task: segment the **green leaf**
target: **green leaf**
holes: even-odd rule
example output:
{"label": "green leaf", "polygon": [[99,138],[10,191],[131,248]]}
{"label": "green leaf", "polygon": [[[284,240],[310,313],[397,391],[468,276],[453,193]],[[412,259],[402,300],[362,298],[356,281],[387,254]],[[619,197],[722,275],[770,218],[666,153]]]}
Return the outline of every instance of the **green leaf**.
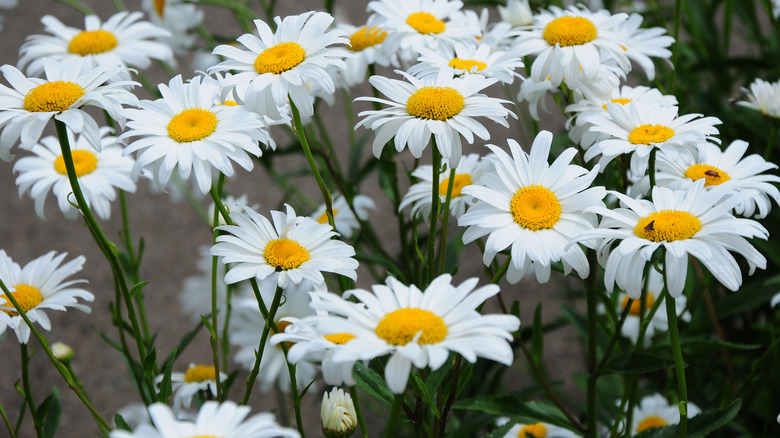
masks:
{"label": "green leaf", "polygon": [[[734,350],[747,351],[761,348],[761,344],[744,344],[726,341],[715,338],[697,337],[692,338],[683,338],[680,342],[683,348],[695,350]],[[665,339],[657,344],[657,347],[664,347],[670,345],[669,340]]]}
{"label": "green leaf", "polygon": [[536,308],[534,316],[532,340],[531,351],[533,359],[537,365],[541,366],[543,354],[543,338],[542,315],[542,302],[539,302]]}
{"label": "green leaf", "polygon": [[506,423],[490,431],[484,438],[503,438],[508,432],[517,422],[516,420],[511,420]]}
{"label": "green leaf", "polygon": [[[727,407],[721,410],[708,410],[688,420],[687,435],[690,438],[704,438],[708,436],[713,432],[731,422],[740,410],[741,406],[741,400],[737,399]],[[635,436],[638,438],[675,438],[679,436],[678,425],[673,425],[669,426],[649,429]]]}
{"label": "green leaf", "polygon": [[353,371],[353,377],[355,378],[356,384],[370,396],[388,409],[392,406],[394,396],[387,386],[383,378],[374,371],[364,365],[360,362],[356,362]]}
{"label": "green leaf", "polygon": [[118,430],[128,431],[132,432],[132,429],[123,417],[118,413],[117,412],[114,416],[114,422]]}
{"label": "green leaf", "polygon": [[508,395],[481,397],[456,401],[453,405],[453,409],[477,411],[496,416],[507,416],[520,419],[521,421],[530,423],[543,422],[571,429],[571,424],[555,405],[546,402],[528,401],[528,397],[525,393],[525,389]]}
{"label": "green leaf", "polygon": [[141,292],[144,287],[149,283],[145,281],[135,284],[129,292],[130,298],[134,298],[137,294]]}
{"label": "green leaf", "polygon": [[42,433],[42,437],[47,438],[53,438],[57,430],[61,416],[61,406],[59,393],[56,387],[52,387],[52,392],[38,407],[35,414],[41,425]]}
{"label": "green leaf", "polygon": [[715,311],[718,319],[721,320],[730,316],[741,313],[748,312],[768,303],[773,295],[780,292],[780,275],[776,275],[765,280],[754,282],[742,287],[739,292],[729,293],[715,304]]}
{"label": "green leaf", "polygon": [[615,357],[606,364],[604,371],[620,374],[640,374],[674,367],[674,360],[672,359],[659,356],[647,353],[635,353],[637,352]]}
{"label": "green leaf", "polygon": [[159,392],[157,395],[157,401],[167,404],[172,391],[171,377],[173,366],[176,356],[176,349],[171,354],[166,362],[162,380],[158,386],[159,388]]}
{"label": "green leaf", "polygon": [[153,380],[156,375],[156,349],[152,348],[147,355],[143,362],[143,373],[145,380],[149,381]]}
{"label": "green leaf", "polygon": [[436,403],[433,398],[426,385],[417,373],[411,373],[411,382],[417,394],[421,395],[425,402],[428,406],[427,408],[432,410],[434,414],[437,419],[441,417],[440,413],[436,406]]}

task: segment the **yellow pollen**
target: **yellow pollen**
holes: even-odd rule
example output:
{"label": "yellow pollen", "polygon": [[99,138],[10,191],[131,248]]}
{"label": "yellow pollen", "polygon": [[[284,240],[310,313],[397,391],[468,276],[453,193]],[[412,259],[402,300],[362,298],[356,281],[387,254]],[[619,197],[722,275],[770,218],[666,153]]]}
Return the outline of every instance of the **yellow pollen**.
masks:
{"label": "yellow pollen", "polygon": [[107,52],[113,49],[117,46],[118,42],[115,36],[110,32],[103,30],[95,30],[93,31],[82,31],[71,39],[68,45],[68,49],[69,53],[76,54],[82,56],[93,54],[98,54]]}
{"label": "yellow pollen", "polygon": [[527,425],[522,428],[518,433],[518,438],[545,438],[547,434],[547,430],[545,425],[541,423],[537,423],[535,424]]}
{"label": "yellow pollen", "polygon": [[52,81],[37,86],[28,91],[24,99],[24,109],[30,112],[60,112],[69,108],[80,98],[85,94],[85,90],[79,85],[75,83],[67,81]]}
{"label": "yellow pollen", "polygon": [[657,416],[649,416],[640,422],[637,428],[637,432],[640,433],[648,429],[658,427],[666,426],[667,422],[663,419]]}
{"label": "yellow pollen", "polygon": [[216,381],[216,376],[215,367],[207,365],[194,365],[189,367],[185,373],[184,379],[185,383],[201,383],[207,381]]}
{"label": "yellow pollen", "polygon": [[160,17],[163,17],[164,15],[165,0],[154,0],[154,8],[157,13]]}
{"label": "yellow pollen", "polygon": [[446,25],[444,21],[438,19],[432,14],[425,12],[416,12],[411,14],[407,17],[406,22],[408,24],[417,31],[422,34],[438,34],[446,30]]}
{"label": "yellow pollen", "polygon": [[[326,211],[321,214],[317,220],[318,223],[323,224],[328,223],[327,211]],[[335,209],[332,209],[334,220],[338,212],[338,209],[333,208]]]}
{"label": "yellow pollen", "polygon": [[[458,197],[462,195],[461,191],[464,187],[472,184],[472,180],[470,174],[456,174],[454,178],[451,197],[454,198]],[[447,194],[449,182],[449,178],[445,178],[439,185],[439,194],[442,196],[446,196]]]}
{"label": "yellow pollen", "polygon": [[232,100],[227,100],[223,102],[222,105],[229,106],[238,106],[238,104],[236,101]]}
{"label": "yellow pollen", "polygon": [[544,186],[538,185],[533,185],[519,189],[513,197],[510,203],[510,210],[514,217],[515,222],[527,229],[534,231],[551,228],[558,222],[562,210],[559,202],[555,194]]}
{"label": "yellow pollen", "polygon": [[277,270],[285,270],[297,268],[310,259],[308,250],[295,241],[287,238],[280,238],[269,242],[266,246],[264,252],[264,257],[269,265],[275,266]]}
{"label": "yellow pollen", "polygon": [[487,67],[487,64],[483,62],[475,60],[460,59],[456,57],[449,61],[448,65],[454,69],[470,71],[476,66],[476,71],[481,71]]}
{"label": "yellow pollen", "polygon": [[440,342],[447,336],[447,327],[442,318],[435,314],[427,310],[416,308],[400,308],[385,315],[379,322],[375,329],[375,333],[390,344],[395,345],[405,345],[412,341],[417,334],[422,332],[418,340],[418,344],[431,344]]}
{"label": "yellow pollen", "polygon": [[675,135],[675,131],[666,126],[660,125],[655,125],[643,124],[633,129],[629,134],[628,139],[631,144],[640,144],[649,145],[652,143],[661,143],[669,139]]}
{"label": "yellow pollen", "polygon": [[[631,102],[633,100],[629,98],[617,98],[615,99],[611,99],[611,102],[614,103],[624,105]],[[602,109],[607,110],[607,105],[606,103],[602,105]]]}
{"label": "yellow pollen", "polygon": [[[34,308],[43,301],[43,297],[39,290],[36,287],[24,284],[19,284],[14,287],[15,290],[10,292],[22,309],[27,312]],[[4,301],[0,305],[14,309],[14,306],[4,293],[0,297]],[[2,311],[11,316],[16,316],[19,314],[14,310],[9,310],[3,309]]]}
{"label": "yellow pollen", "polygon": [[[96,156],[91,152],[84,150],[72,150],[72,157],[76,173],[78,177],[91,173],[96,169],[98,161]],[[54,164],[55,170],[59,173],[65,175],[67,174],[64,158],[61,154],[55,161]]]}
{"label": "yellow pollen", "polygon": [[695,181],[704,178],[705,180],[705,187],[714,186],[718,185],[731,179],[727,173],[715,167],[703,163],[701,164],[695,164],[689,167],[685,172],[685,176]]}
{"label": "yellow pollen", "polygon": [[333,343],[339,345],[345,344],[355,338],[356,336],[352,334],[348,333],[335,333],[337,334],[325,335],[324,338]]}
{"label": "yellow pollen", "polygon": [[363,26],[350,36],[350,50],[356,52],[365,50],[366,48],[381,44],[388,34],[378,27],[367,28]]}
{"label": "yellow pollen", "polygon": [[[639,316],[641,309],[641,299],[636,299],[632,301],[629,311],[629,314]],[[654,296],[651,292],[646,292],[645,305],[645,309],[650,308],[653,304],[655,300]],[[626,296],[623,300],[621,307],[625,309],[628,304],[630,297]]]}
{"label": "yellow pollen", "polygon": [[217,126],[217,119],[215,114],[208,110],[197,108],[191,108],[183,111],[173,117],[166,127],[170,138],[180,143],[184,143],[201,140],[207,137],[213,133]]}
{"label": "yellow pollen", "polygon": [[669,242],[688,239],[694,236],[702,227],[700,220],[695,216],[688,212],[675,210],[663,210],[649,214],[641,218],[633,231],[638,237],[657,242],[665,241]]}
{"label": "yellow pollen", "polygon": [[562,47],[578,45],[583,45],[596,39],[597,35],[597,29],[591,21],[584,17],[572,16],[563,16],[553,20],[546,25],[543,33],[543,37],[550,45],[554,45],[558,44]]}
{"label": "yellow pollen", "polygon": [[426,86],[413,93],[408,99],[406,104],[407,112],[411,115],[422,119],[437,120],[446,120],[458,114],[463,108],[465,103],[465,99],[456,89],[449,87],[444,87]]}
{"label": "yellow pollen", "polygon": [[293,68],[303,62],[306,54],[305,50],[298,44],[294,42],[283,42],[268,48],[258,55],[255,61],[254,66],[257,72],[261,74],[269,73],[280,74]]}

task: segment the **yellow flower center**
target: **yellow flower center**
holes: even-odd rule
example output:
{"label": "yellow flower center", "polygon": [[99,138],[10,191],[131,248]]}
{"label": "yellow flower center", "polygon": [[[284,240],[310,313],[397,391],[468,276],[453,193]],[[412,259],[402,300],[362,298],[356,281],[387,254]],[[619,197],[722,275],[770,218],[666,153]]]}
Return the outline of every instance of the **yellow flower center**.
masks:
{"label": "yellow flower center", "polygon": [[535,424],[527,425],[522,428],[518,433],[518,438],[545,438],[547,434],[547,430],[545,425],[541,423],[537,423]]}
{"label": "yellow flower center", "polygon": [[695,235],[702,227],[700,220],[695,216],[688,212],[675,210],[663,210],[649,214],[641,218],[633,231],[638,237],[657,242],[665,241],[669,242],[688,239]]}
{"label": "yellow flower center", "polygon": [[562,210],[555,194],[544,186],[538,185],[533,185],[519,189],[513,197],[510,203],[510,210],[514,217],[515,222],[524,228],[536,231],[543,229],[550,229],[558,222]]}
{"label": "yellow flower center", "polygon": [[293,240],[285,238],[280,238],[269,242],[266,246],[264,252],[264,257],[269,264],[277,268],[277,270],[285,270],[297,268],[310,259],[310,255],[307,249],[302,246],[297,242]]}
{"label": "yellow flower center", "polygon": [[110,32],[103,30],[95,30],[93,31],[83,31],[72,38],[68,45],[68,49],[69,53],[76,54],[82,56],[107,52],[113,49],[117,46],[118,42],[115,36]]}
{"label": "yellow flower center", "polygon": [[553,20],[546,25],[542,36],[550,45],[554,45],[558,44],[562,47],[578,45],[583,45],[596,39],[597,35],[597,27],[588,19],[583,17],[573,16],[563,16]]}
{"label": "yellow flower center", "polygon": [[213,133],[217,126],[217,119],[215,114],[208,110],[197,108],[191,108],[183,111],[173,117],[167,126],[167,128],[170,138],[180,143],[184,143],[201,140],[207,137]]}
{"label": "yellow flower center", "polygon": [[644,124],[633,129],[629,134],[628,139],[631,144],[641,144],[648,145],[652,143],[660,143],[669,139],[675,135],[675,131],[666,126],[660,125],[654,125]]}
{"label": "yellow flower center", "polygon": [[[34,308],[43,301],[43,297],[39,290],[36,287],[24,284],[19,284],[14,287],[15,291],[10,292],[22,309],[27,312]],[[0,295],[0,296],[4,301],[1,305],[13,309],[14,307],[10,300],[5,294]],[[1,310],[10,316],[16,316],[19,314],[14,310],[6,310]]]}
{"label": "yellow flower center", "polygon": [[258,55],[255,61],[254,66],[257,72],[261,74],[269,73],[280,74],[297,66],[304,60],[306,53],[304,49],[298,44],[294,42],[283,42],[268,48]]}
{"label": "yellow flower center", "polygon": [[350,36],[350,50],[355,52],[362,51],[369,47],[376,45],[381,44],[386,37],[388,33],[377,27],[366,28],[364,25]]}
{"label": "yellow flower center", "polygon": [[195,365],[190,367],[189,367],[185,373],[184,379],[185,383],[201,383],[207,381],[216,381],[216,376],[215,367],[207,365]]}
{"label": "yellow flower center", "polygon": [[475,60],[461,59],[456,57],[449,61],[448,65],[454,69],[457,69],[469,71],[475,66],[477,71],[481,71],[488,66],[483,62]]}
{"label": "yellow flower center", "polygon": [[[72,150],[72,157],[76,173],[78,177],[91,173],[96,169],[98,161],[97,157],[91,152],[84,150]],[[64,158],[61,154],[55,161],[54,164],[55,170],[59,173],[65,175],[67,174]]]}
{"label": "yellow flower center", "polygon": [[[639,316],[641,311],[641,299],[634,299],[631,303],[629,314]],[[652,306],[655,300],[654,296],[651,292],[646,292],[645,304],[645,308],[648,308]],[[623,299],[622,306],[625,309],[627,306],[630,298],[631,297],[627,296]]]}
{"label": "yellow flower center", "polygon": [[[326,211],[321,214],[317,220],[318,223],[323,224],[328,223],[327,211]],[[335,209],[332,209],[334,220],[338,212],[338,209],[333,208]]]}
{"label": "yellow flower center", "polygon": [[[279,332],[276,332],[276,331],[272,329],[271,331],[276,334],[277,333],[281,333],[285,332],[286,328],[292,324],[291,322],[287,321],[280,321],[276,323],[277,327],[279,330]],[[290,341],[286,341],[284,342],[283,342],[286,346],[288,350],[296,343]],[[281,349],[281,343],[276,346]]]}
{"label": "yellow flower center", "polygon": [[375,333],[390,344],[397,345],[407,345],[418,333],[422,332],[418,340],[418,344],[431,344],[440,342],[447,336],[447,327],[442,318],[430,311],[417,308],[400,308],[385,315],[380,321],[375,329]]}
{"label": "yellow flower center", "polygon": [[239,105],[236,101],[228,99],[223,102],[222,101],[222,105],[229,106],[237,106]]}
{"label": "yellow flower center", "polygon": [[715,167],[705,164],[695,164],[686,169],[685,176],[695,181],[704,178],[705,180],[705,187],[714,186],[718,185],[731,179],[727,173]]}
{"label": "yellow flower center", "polygon": [[[452,191],[452,198],[458,197],[462,195],[461,191],[464,187],[472,184],[472,180],[470,174],[456,174],[454,177]],[[438,191],[441,196],[446,196],[447,194],[449,182],[449,178],[445,178],[439,185]]]}
{"label": "yellow flower center", "polygon": [[154,8],[157,13],[160,17],[163,17],[164,15],[165,0],[154,0]]}
{"label": "yellow flower center", "polygon": [[[611,99],[611,102],[614,103],[624,105],[631,102],[633,100],[629,98],[617,98],[615,99]],[[606,103],[602,105],[602,109],[607,110],[607,105]]]}
{"label": "yellow flower center", "polygon": [[407,17],[406,22],[408,24],[417,31],[422,34],[438,34],[446,30],[446,25],[444,21],[438,19],[432,14],[425,12],[416,12],[411,14]]}
{"label": "yellow flower center", "polygon": [[58,112],[63,111],[69,108],[80,98],[85,94],[85,90],[79,85],[75,83],[67,81],[52,81],[37,86],[31,89],[25,96],[23,105],[25,110],[32,112]]}
{"label": "yellow flower center", "polygon": [[413,93],[407,100],[407,112],[411,115],[422,119],[437,120],[447,120],[460,112],[463,108],[465,103],[465,99],[456,89],[449,87],[444,87],[426,86]]}
{"label": "yellow flower center", "polygon": [[356,336],[352,334],[348,333],[335,333],[337,334],[325,335],[324,338],[333,343],[339,345],[345,344],[355,338]]}
{"label": "yellow flower center", "polygon": [[657,416],[649,416],[640,422],[637,428],[637,432],[640,433],[648,429],[658,427],[666,426],[667,422],[663,419]]}

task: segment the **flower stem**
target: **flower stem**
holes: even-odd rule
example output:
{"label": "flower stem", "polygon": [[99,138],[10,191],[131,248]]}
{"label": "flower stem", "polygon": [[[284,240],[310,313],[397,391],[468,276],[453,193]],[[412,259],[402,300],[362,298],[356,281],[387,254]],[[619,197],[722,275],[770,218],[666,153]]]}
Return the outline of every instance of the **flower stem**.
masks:
{"label": "flower stem", "polygon": [[[1,402],[0,405],[0,416],[3,420],[6,425],[9,432],[9,436],[12,438],[16,438],[17,436],[10,419],[9,418]],[[362,437],[367,438],[367,436]]]}
{"label": "flower stem", "polygon": [[[678,328],[678,322],[675,298],[670,295],[664,285],[666,307],[668,322],[670,339],[675,365],[675,373],[677,382],[677,386],[680,417],[680,421],[678,427],[680,437],[683,438],[687,436],[687,391],[685,375],[684,364],[680,342]],[[664,276],[666,286],[666,273]]]}
{"label": "flower stem", "polygon": [[396,394],[388,416],[387,421],[381,438],[390,438],[395,436],[395,430],[400,420],[400,414],[401,408],[404,403],[404,394],[403,393],[399,394]]}
{"label": "flower stem", "polygon": [[355,411],[361,431],[362,438],[368,438],[368,429],[365,422],[359,400],[358,395],[357,387],[358,386],[354,385],[349,387],[350,394],[355,408]]}
{"label": "flower stem", "polygon": [[[449,211],[454,183],[456,168],[451,168],[447,188],[447,192],[444,204],[442,210],[443,217],[441,238],[440,243],[439,266],[439,274],[443,274],[445,270],[446,260],[447,238],[448,221],[450,216]],[[433,190],[438,194],[438,187],[433,186]]]}
{"label": "flower stem", "polygon": [[[218,321],[217,293],[218,285],[217,275],[218,265],[218,256],[212,256],[211,265],[211,327],[209,327],[210,337],[210,342],[212,349],[212,353],[215,370],[216,392],[217,400],[222,401],[223,397],[221,384],[220,373]],[[214,198],[215,206],[212,221],[213,227],[213,241],[215,242],[220,233],[216,228],[219,224],[219,219],[220,215],[225,209],[223,204],[221,209],[216,207],[221,200],[220,193],[225,179],[224,174],[220,174],[217,187],[212,186],[210,192]]]}
{"label": "flower stem", "polygon": [[252,370],[246,380],[246,389],[241,404],[247,406],[256,379],[259,373],[259,368],[267,341],[269,333],[273,328],[278,333],[278,328],[274,320],[275,315],[280,304],[283,291],[282,287],[277,287],[270,308],[266,308],[265,304],[260,293],[256,279],[252,278],[250,281],[254,294],[264,318],[265,322],[256,354],[256,359]]}
{"label": "flower stem", "polygon": [[440,196],[438,190],[440,176],[441,158],[441,154],[437,147],[435,139],[433,137],[431,141],[432,163],[432,168],[433,172],[432,179],[432,198],[430,216],[429,232],[427,246],[427,263],[428,275],[426,283],[432,281],[436,274],[435,251],[436,231],[438,219],[440,203]]}
{"label": "flower stem", "polygon": [[[33,398],[29,376],[29,354],[27,344],[20,342],[21,358],[22,386],[23,390],[24,399],[28,406],[32,417],[36,434],[39,438],[43,436],[42,426],[37,411],[36,405]],[[6,298],[12,295],[6,292]]]}

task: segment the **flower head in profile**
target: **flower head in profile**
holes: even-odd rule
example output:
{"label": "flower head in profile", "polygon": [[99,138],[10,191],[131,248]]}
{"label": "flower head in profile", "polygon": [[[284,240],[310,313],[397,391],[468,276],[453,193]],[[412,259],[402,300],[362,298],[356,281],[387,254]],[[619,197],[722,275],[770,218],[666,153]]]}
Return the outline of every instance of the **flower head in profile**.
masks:
{"label": "flower head in profile", "polygon": [[[45,70],[44,59],[64,61],[76,58],[84,59],[91,68],[101,65],[146,68],[150,65],[152,59],[168,62],[174,61],[171,47],[157,40],[171,36],[168,31],[149,22],[140,20],[144,15],[140,12],[121,11],[116,13],[103,23],[96,15],[85,15],[85,29],[79,29],[67,26],[53,16],[47,15],[41,19],[46,31],[52,35],[33,35],[28,37],[20,50],[19,69],[26,68],[27,73],[33,75],[39,74]],[[129,80],[129,75],[125,72],[125,78]]]}
{"label": "flower head in profile", "polygon": [[602,200],[606,193],[604,187],[590,187],[598,173],[597,169],[590,171],[580,166],[569,164],[577,152],[573,147],[563,151],[552,164],[547,164],[553,137],[549,131],[541,131],[534,140],[530,154],[526,154],[514,140],[509,140],[510,154],[493,145],[487,145],[495,153],[489,158],[494,167],[483,177],[481,186],[474,185],[463,188],[463,193],[478,200],[458,221],[459,226],[468,226],[462,238],[465,244],[487,235],[483,262],[488,266],[499,251],[510,248],[511,259],[506,278],[511,283],[516,283],[532,271],[540,283],[549,281],[552,263],[560,261],[567,275],[574,268],[582,279],[589,275],[589,267],[584,251],[577,245],[567,246],[571,239],[595,227],[598,218],[592,213],[584,213],[585,208],[604,205]]}
{"label": "flower head in profile", "polygon": [[[353,234],[354,230],[360,229],[360,221],[364,221],[368,219],[369,211],[376,209],[375,202],[370,197],[363,195],[354,195],[351,206],[344,196],[340,195],[335,195],[332,200],[332,212],[334,217],[335,229],[340,235],[346,238],[350,238]],[[325,204],[322,204],[309,216],[322,224],[328,223]]]}
{"label": "flower head in profile", "polygon": [[[116,199],[116,189],[134,193],[136,185],[131,175],[134,159],[123,156],[123,146],[111,132],[110,128],[103,126],[100,130],[102,147],[95,149],[83,134],[76,138],[69,130],[68,136],[77,177],[87,205],[102,219],[109,219],[111,211],[111,202]],[[72,203],[72,191],[59,141],[56,137],[50,136],[44,138],[31,149],[34,155],[19,158],[14,165],[13,171],[20,174],[16,179],[20,196],[27,194],[34,199],[36,212],[39,217],[44,218],[44,203],[50,191],[55,195],[60,209],[68,219],[76,219],[79,215],[79,211]]]}
{"label": "flower head in profile", "polygon": [[[513,355],[509,343],[521,322],[513,315],[482,315],[475,310],[479,305],[500,291],[498,286],[493,284],[474,289],[478,282],[476,278],[469,279],[457,286],[453,285],[451,276],[446,274],[435,278],[423,292],[414,285],[405,285],[390,276],[385,285],[373,285],[372,291],[357,289],[346,292],[344,298],[334,294],[324,294],[321,300],[311,302],[315,310],[324,310],[332,315],[319,329],[337,333],[348,333],[356,336],[334,352],[333,359],[336,363],[371,359],[389,354],[390,358],[385,367],[385,379],[390,390],[397,394],[404,393],[412,366],[436,370],[444,364],[450,352],[458,353],[469,362],[475,362],[478,356],[508,365],[512,363]],[[349,301],[350,296],[356,298],[358,302]]]}
{"label": "flower head in profile", "polygon": [[448,67],[441,69],[436,77],[418,78],[397,70],[407,81],[391,79],[380,76],[372,76],[368,81],[389,100],[367,97],[362,97],[355,100],[379,102],[390,106],[380,110],[362,111],[358,116],[365,117],[355,127],[364,126],[375,131],[373,150],[375,156],[379,157],[386,144],[392,139],[398,152],[407,147],[415,158],[419,158],[433,137],[440,153],[453,167],[458,165],[462,152],[461,136],[470,144],[474,142],[474,134],[486,141],[490,136],[488,130],[475,117],[485,117],[508,128],[507,117],[515,115],[503,106],[507,101],[487,96],[479,92],[497,81],[478,75],[454,76],[454,71]]}
{"label": "flower head in profile", "polygon": [[[57,254],[52,251],[31,261],[22,268],[7,256],[4,250],[0,250],[0,279],[23,310],[32,323],[37,323],[45,330],[51,330],[51,323],[45,311],[47,309],[65,311],[70,307],[88,313],[92,310],[85,305],[78,303],[79,299],[91,302],[95,297],[88,291],[74,286],[87,281],[81,280],[66,279],[80,271],[85,260],[82,255],[62,265],[67,253]],[[0,335],[9,328],[15,332],[19,343],[27,344],[31,331],[6,295],[4,292],[0,296]]]}
{"label": "flower head in profile", "polygon": [[[678,424],[680,420],[680,416],[679,407],[675,404],[671,404],[660,394],[655,394],[643,397],[635,407],[632,417],[632,422],[629,436],[634,436],[649,429]],[[687,407],[688,419],[697,415],[702,412],[694,403],[688,402]]]}
{"label": "flower head in profile", "polygon": [[287,107],[289,98],[304,117],[312,116],[314,98],[309,88],[313,87],[329,94],[335,93],[335,84],[327,71],[328,65],[341,69],[346,68],[343,58],[350,55],[340,45],[348,44],[349,40],[342,30],[327,30],[334,18],[325,12],[309,12],[275,19],[277,30],[273,33],[268,24],[261,20],[254,21],[259,37],[252,34],[244,34],[237,40],[246,50],[228,45],[217,46],[212,53],[228,58],[212,68],[209,72],[236,71],[234,75],[226,77],[223,82],[224,86],[233,89],[239,99],[252,109],[276,119],[282,118],[279,107]]}
{"label": "flower head in profile", "polygon": [[81,133],[93,147],[100,148],[101,141],[98,124],[82,107],[87,106],[94,106],[104,110],[124,128],[125,119],[121,112],[123,105],[136,105],[138,100],[129,90],[136,82],[118,81],[111,81],[126,72],[126,68],[113,65],[102,65],[92,68],[79,59],[64,63],[53,60],[45,59],[44,64],[46,78],[25,77],[18,69],[10,65],[1,66],[0,70],[11,87],[0,84],[0,98],[4,104],[0,112],[0,158],[9,161],[14,157],[9,151],[19,140],[21,148],[30,149],[38,142],[45,127],[51,119],[63,122],[71,131]]}
{"label": "flower head in profile", "polygon": [[[173,394],[173,399],[172,403],[173,411],[178,415],[182,409],[190,409],[192,405],[192,398],[196,395],[202,392],[206,397],[215,398],[217,395],[217,387],[215,367],[212,365],[197,364],[191,363],[185,372],[172,372],[170,378]],[[155,384],[159,386],[165,376],[160,375],[155,378]],[[221,383],[227,378],[227,375],[221,372],[219,378]]]}
{"label": "flower head in profile", "polygon": [[234,211],[229,215],[235,224],[216,227],[225,233],[219,236],[211,250],[213,255],[220,256],[225,264],[233,264],[225,276],[225,282],[231,284],[254,277],[260,280],[270,277],[282,288],[308,280],[312,285],[320,285],[324,283],[323,272],[332,272],[355,280],[358,263],[354,258],[355,250],[346,243],[331,239],[337,234],[327,223],[321,224],[312,218],[296,216],[294,209],[287,204],[286,213],[271,211],[272,222],[258,213],[247,207],[240,211]]}
{"label": "flower head in profile", "polygon": [[738,101],[736,104],[759,111],[766,116],[776,118],[780,118],[780,80],[772,83],[759,78],[750,84],[750,90],[742,88],[747,100]]}
{"label": "flower head in profile", "polygon": [[229,177],[234,174],[233,161],[248,171],[253,168],[252,156],[263,155],[258,142],[272,144],[266,125],[260,115],[246,110],[242,105],[222,105],[219,96],[221,89],[215,80],[197,76],[185,84],[180,75],[171,79],[167,86],[161,83],[158,87],[163,97],[154,101],[146,100],[141,101],[138,109],[125,109],[129,130],[119,138],[139,137],[127,146],[124,154],[138,153],[134,169],[134,173],[149,170],[160,188],[166,188],[174,171],[184,180],[193,176],[201,193],[207,193],[212,185],[213,168]]}

